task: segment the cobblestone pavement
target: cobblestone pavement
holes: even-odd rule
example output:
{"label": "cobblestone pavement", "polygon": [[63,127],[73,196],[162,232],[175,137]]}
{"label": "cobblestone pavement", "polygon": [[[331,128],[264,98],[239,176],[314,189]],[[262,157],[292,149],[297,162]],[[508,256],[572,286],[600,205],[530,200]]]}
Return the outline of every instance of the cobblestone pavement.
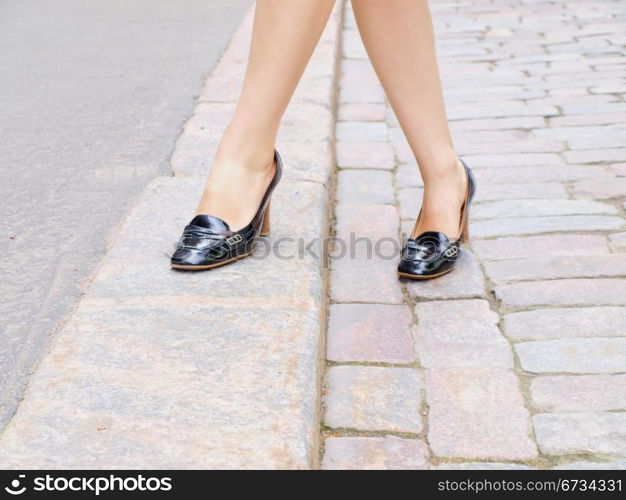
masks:
{"label": "cobblestone pavement", "polygon": [[[324,378],[322,468],[626,468],[626,238],[625,226],[626,174],[626,1],[477,0],[432,2],[448,110],[457,149],[474,169],[478,182],[477,201],[472,210],[471,246],[453,273],[430,282],[398,282],[395,273],[396,260],[368,259],[361,247],[354,258],[332,261],[326,373]],[[409,149],[368,62],[348,5],[344,22],[336,146],[338,170],[334,226],[338,237],[398,238],[400,231],[409,232],[420,207],[421,181]]]}
{"label": "cobblestone pavement", "polygon": [[[286,160],[287,170],[272,199],[272,235],[259,245],[259,255],[208,273],[188,273],[171,271],[167,256],[185,224],[191,219],[219,137],[237,101],[246,63],[252,24],[252,10],[246,17],[208,79],[177,142],[171,164],[174,176],[158,177],[149,184],[126,219],[72,319],[54,336],[52,347],[32,377],[17,412],[0,435],[0,468],[113,468],[272,468],[316,468],[319,460],[319,365],[326,301],[325,270],[319,254],[306,254],[297,259],[297,238],[308,242],[328,232],[329,178],[333,173],[334,90],[340,14],[339,8],[333,14],[284,119],[278,147]],[[264,257],[270,244],[279,250]]]}

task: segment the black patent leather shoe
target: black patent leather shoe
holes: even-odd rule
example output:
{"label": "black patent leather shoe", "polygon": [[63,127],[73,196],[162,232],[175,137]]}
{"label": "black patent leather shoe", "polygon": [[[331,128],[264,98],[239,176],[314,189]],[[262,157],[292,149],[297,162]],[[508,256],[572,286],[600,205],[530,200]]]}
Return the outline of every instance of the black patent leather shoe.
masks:
{"label": "black patent leather shoe", "polygon": [[466,198],[461,210],[459,237],[452,242],[443,232],[429,231],[408,239],[402,251],[400,263],[398,267],[398,273],[400,277],[412,279],[430,279],[438,277],[450,272],[461,255],[461,244],[469,242],[469,208],[476,189],[476,181],[469,167],[462,161],[467,177],[467,189]]}
{"label": "black patent leather shoe", "polygon": [[252,252],[252,246],[256,238],[268,235],[270,229],[269,225],[270,217],[269,211],[272,192],[280,180],[282,173],[282,161],[279,154],[275,151],[275,174],[267,189],[255,216],[248,225],[237,231],[232,231],[227,223],[219,218],[209,215],[196,215],[185,228],[171,259],[171,265],[173,269],[197,271],[215,268],[249,256]]}

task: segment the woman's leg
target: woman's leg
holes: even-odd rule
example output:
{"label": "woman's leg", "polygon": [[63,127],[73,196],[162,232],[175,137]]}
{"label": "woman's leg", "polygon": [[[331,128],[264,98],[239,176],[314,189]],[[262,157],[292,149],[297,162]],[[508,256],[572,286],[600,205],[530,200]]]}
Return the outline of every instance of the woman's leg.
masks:
{"label": "woman's leg", "polygon": [[234,231],[249,223],[256,212],[267,187],[273,175],[273,154],[280,121],[299,80],[322,33],[334,4],[334,0],[257,0],[249,59],[242,91],[236,109],[220,143],[197,213],[216,216],[228,222]]}
{"label": "woman's leg", "polygon": [[421,218],[413,236],[429,230],[443,232],[453,239],[459,235],[459,216],[465,194],[466,182],[464,171],[455,153],[446,117],[436,55],[432,22],[427,0],[351,0],[359,30],[369,56],[411,148],[417,160],[425,186]]}

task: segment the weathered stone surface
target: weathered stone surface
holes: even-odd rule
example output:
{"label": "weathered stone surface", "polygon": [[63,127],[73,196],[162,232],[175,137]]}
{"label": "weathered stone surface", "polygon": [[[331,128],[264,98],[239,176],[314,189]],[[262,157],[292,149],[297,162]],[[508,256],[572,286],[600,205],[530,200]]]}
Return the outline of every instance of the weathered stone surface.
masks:
{"label": "weathered stone surface", "polygon": [[626,252],[626,232],[622,232],[620,233],[616,233],[609,235],[609,239],[610,245],[612,250],[616,252]]}
{"label": "weathered stone surface", "polygon": [[340,258],[331,262],[331,297],[334,302],[370,302],[389,304],[401,304],[405,301],[397,278],[397,265],[394,261],[377,259],[352,259],[348,257]]}
{"label": "weathered stone surface", "polygon": [[561,152],[565,147],[565,143],[557,141],[548,141],[532,138],[528,138],[514,142],[506,141],[499,142],[495,137],[492,142],[472,142],[470,137],[468,139],[457,142],[457,149],[463,156],[478,155],[504,154],[519,153],[524,154]]}
{"label": "weathered stone surface", "polygon": [[523,402],[515,375],[509,370],[481,368],[450,370],[425,370],[426,397],[429,408],[429,422],[428,439],[433,453],[439,457],[453,457],[492,460],[504,459],[509,460],[524,460],[533,458],[538,454],[531,438],[530,418]]}
{"label": "weathered stone surface", "polygon": [[421,206],[423,192],[423,188],[404,188],[397,191],[398,202],[399,200],[400,215],[402,219],[409,219],[415,221],[419,213]]}
{"label": "weathered stone surface", "polygon": [[532,418],[538,445],[542,453],[550,455],[581,454],[589,453],[593,454],[626,456],[626,413],[580,412],[582,413],[538,414]]}
{"label": "weathered stone surface", "polygon": [[329,142],[298,143],[290,142],[281,142],[276,146],[280,152],[285,168],[283,172],[284,179],[300,180],[318,182],[328,186],[330,177],[332,171],[318,168],[311,168],[311,165],[329,165],[334,163],[334,156]]}
{"label": "weathered stone surface", "polygon": [[512,154],[487,154],[466,156],[464,159],[471,168],[478,170],[484,168],[502,168],[536,166],[559,166],[564,163],[556,153],[528,153],[524,154],[518,153]]}
{"label": "weathered stone surface", "polygon": [[520,101],[505,101],[503,102],[495,102],[484,105],[480,104],[472,104],[458,105],[448,113],[450,120],[461,120],[468,119],[519,116],[543,116],[558,115],[557,109],[552,106],[539,106],[527,105]]}
{"label": "weathered stone surface", "polygon": [[417,470],[429,468],[429,456],[428,449],[423,441],[416,439],[405,439],[392,436],[384,437],[352,437],[330,438],[325,440],[325,451],[322,463],[322,469],[329,470]]}
{"label": "weathered stone surface", "polygon": [[368,60],[354,60],[344,59],[342,62],[342,74],[340,79],[339,92],[339,100],[340,104],[355,103],[374,103],[385,104],[385,95],[377,80],[376,76],[370,63]]}
{"label": "weathered stone surface", "polygon": [[522,280],[535,280],[539,279],[609,277],[626,276],[626,254],[608,254],[600,258],[596,256],[562,256],[534,257],[523,259],[511,259],[484,263],[485,272],[492,281],[499,283]]}
{"label": "weathered stone surface", "polygon": [[626,119],[626,113],[602,113],[598,113],[581,115],[575,115],[552,117],[549,120],[551,125],[556,127],[569,126],[578,126],[601,125],[620,123],[624,123]]}
{"label": "weathered stone surface", "polygon": [[338,121],[384,121],[386,117],[386,106],[381,103],[358,103],[346,103],[339,106],[338,115]]}
{"label": "weathered stone surface", "polygon": [[476,206],[472,213],[472,217],[476,220],[480,219],[504,217],[524,217],[570,215],[601,214],[614,214],[618,212],[614,207],[605,203],[587,200],[549,199],[540,199],[538,200],[526,199],[520,200],[504,200],[485,203]]}
{"label": "weathered stone surface", "polygon": [[539,234],[546,233],[572,231],[586,231],[615,230],[624,227],[624,221],[621,217],[602,215],[573,215],[569,216],[526,217],[522,218],[518,217],[503,218],[484,220],[470,223],[470,234],[477,238],[483,238],[497,236],[505,236]]}
{"label": "weathered stone surface", "polygon": [[455,266],[454,270],[447,274],[436,279],[423,281],[412,281],[406,280],[408,293],[413,297],[420,299],[482,298],[486,297],[484,278],[479,265],[473,253],[466,249],[463,249],[463,253]]}
{"label": "weathered stone surface", "polygon": [[518,116],[514,117],[471,119],[455,121],[450,123],[452,131],[479,130],[483,130],[488,131],[512,129],[534,129],[544,127],[545,123],[543,117],[537,116]]}
{"label": "weathered stone surface", "polygon": [[536,470],[532,467],[515,463],[499,462],[464,462],[460,463],[443,463],[434,468],[436,470]]}
{"label": "weathered stone surface", "polygon": [[553,166],[543,166],[511,167],[487,168],[474,169],[474,173],[479,186],[486,184],[492,185],[507,184],[534,184],[560,182],[565,182],[589,179],[599,180],[603,181],[612,178],[601,166],[590,166],[570,165],[557,168]]}
{"label": "weathered stone surface", "polygon": [[396,207],[389,205],[339,204],[335,208],[337,222],[335,250],[332,254],[331,269],[331,297],[336,302],[367,302],[400,304],[405,301],[397,277],[397,256],[400,250],[398,238],[398,226],[399,222]]}
{"label": "weathered stone surface", "polygon": [[345,58],[352,59],[367,59],[367,54],[359,36],[358,31],[354,30],[344,30],[342,40],[342,51]]}
{"label": "weathered stone surface", "polygon": [[331,139],[333,131],[332,127],[333,123],[332,111],[326,105],[308,102],[304,102],[292,101],[286,111],[281,121],[277,142],[309,143],[326,142]]}
{"label": "weathered stone surface", "polygon": [[399,188],[418,187],[423,186],[423,181],[419,172],[418,167],[414,164],[402,164],[398,166],[395,175],[396,186]]}
{"label": "weathered stone surface", "polygon": [[513,365],[511,349],[497,327],[498,315],[490,310],[487,300],[453,300],[451,301],[433,301],[418,303],[415,308],[418,321],[415,332],[415,339],[417,354],[421,365],[427,368],[459,368],[478,367],[509,368]]}
{"label": "weathered stone surface", "polygon": [[382,122],[358,122],[339,122],[336,126],[336,137],[338,141],[349,142],[383,142],[387,140],[387,125]]}
{"label": "weathered stone surface", "polygon": [[[194,213],[194,203],[201,194],[202,184],[190,178],[158,178],[146,188],[145,200],[128,217],[126,226],[120,230],[117,242],[100,265],[98,274],[91,284],[90,293],[92,297],[107,298],[176,295],[206,296],[209,290],[217,297],[257,298],[271,295],[289,297],[308,296],[321,297],[323,282],[321,274],[322,257],[319,245],[313,247],[311,252],[300,251],[299,239],[308,244],[326,230],[326,222],[321,215],[328,207],[328,192],[322,185],[310,182],[282,181],[273,195],[272,235],[257,242],[255,256],[221,268],[217,272],[199,273],[176,272],[169,269],[168,257],[182,229]],[[147,234],[139,229],[151,217],[159,220],[159,225]],[[248,280],[249,272],[255,276],[256,280]]]}
{"label": "weathered stone surface", "polygon": [[533,378],[530,385],[531,394],[535,407],[544,412],[591,411],[601,411],[626,410],[626,375],[622,374],[614,375],[549,376],[545,376]]}
{"label": "weathered stone surface", "polygon": [[[320,262],[310,258],[284,262],[274,256],[259,260],[249,259],[212,273],[188,274],[171,272],[163,252],[169,249],[198,195],[197,181],[171,178],[154,180],[129,217],[74,318],[58,336],[55,347],[34,376],[19,411],[3,435],[0,462],[5,468],[38,464],[42,467],[136,467],[138,462],[148,467],[212,468],[217,467],[307,467],[314,459],[310,438],[316,425],[315,383],[322,300]],[[304,183],[309,196],[296,195],[291,188],[283,193],[293,197],[286,206],[292,212],[318,198],[310,207],[319,207],[323,191],[314,183]],[[315,232],[322,230],[322,212],[315,209],[302,218],[283,219]],[[253,271],[256,279],[243,289],[243,275]],[[148,236],[142,229],[148,216],[155,221]],[[141,425],[142,443],[136,441],[137,425]],[[276,414],[286,420],[276,428]],[[275,217],[279,233],[282,218]],[[167,437],[177,435],[176,444]]]}
{"label": "weathered stone surface", "polygon": [[360,170],[347,169],[339,172],[338,177],[337,199],[338,203],[357,203],[380,204],[392,204],[396,201],[392,185],[392,174],[386,171],[366,169]]}
{"label": "weathered stone surface", "polygon": [[517,341],[528,340],[543,340],[567,337],[613,337],[626,336],[626,307],[603,307],[561,308],[542,309],[531,311],[523,311],[505,315],[503,321],[503,329],[507,336]]}
{"label": "weathered stone surface", "polygon": [[334,304],[330,306],[327,340],[327,359],[339,362],[359,361],[364,362],[410,363],[415,362],[415,357],[411,332],[412,315],[408,306],[402,305],[358,304]]}
{"label": "weathered stone surface", "polygon": [[[485,184],[481,182],[480,189],[476,191],[475,202],[479,203],[487,201],[531,199],[540,199],[544,200],[557,199],[561,199],[567,197],[567,193],[563,185],[555,182],[528,184]],[[506,215],[510,215],[515,212],[507,212]],[[472,210],[473,216],[476,210]]]}
{"label": "weathered stone surface", "polygon": [[626,305],[626,281],[614,279],[564,279],[559,280],[528,282],[496,286],[494,292],[504,307],[515,307],[520,308],[538,306],[565,306],[610,305]]}
{"label": "weathered stone surface", "polygon": [[514,345],[523,369],[528,372],[535,373],[563,373],[596,374],[613,373],[622,371],[626,365],[626,338],[579,338],[577,339],[560,339],[521,343]]}
{"label": "weathered stone surface", "polygon": [[612,179],[590,179],[577,182],[573,185],[572,190],[574,197],[579,198],[586,198],[605,199],[618,198],[626,196],[626,178],[620,177],[616,177]]}
{"label": "weathered stone surface", "polygon": [[610,172],[620,177],[626,177],[626,163],[618,163],[610,166],[609,169]]}
{"label": "weathered stone surface", "polygon": [[561,465],[553,468],[556,470],[626,470],[626,460],[612,461],[595,462],[579,461]]}
{"label": "weathered stone surface", "polygon": [[325,378],[325,391],[324,404],[325,408],[324,425],[333,428],[345,428],[369,431],[385,431],[418,433],[422,430],[421,403],[421,392],[423,385],[421,377],[416,370],[408,368],[373,367],[359,366],[336,366],[329,369]]}
{"label": "weathered stone surface", "polygon": [[338,166],[342,168],[374,168],[390,170],[395,166],[395,162],[393,150],[388,143],[344,142],[338,142],[336,146],[337,158]]}
{"label": "weathered stone surface", "polygon": [[563,153],[565,158],[568,163],[595,163],[618,162],[626,160],[626,148],[608,148],[606,149],[596,149],[572,151],[567,151]]}
{"label": "weathered stone surface", "polygon": [[[22,404],[0,438],[0,465],[4,468],[89,468],[98,469],[153,468],[310,468],[318,462],[315,436],[318,429],[317,377],[324,297],[321,258],[309,255],[284,261],[274,253],[264,258],[253,258],[207,273],[186,273],[170,271],[167,255],[191,216],[203,185],[197,178],[168,177],[152,180],[119,231],[92,284],[70,321],[55,337],[55,342],[31,379]],[[196,160],[203,155],[207,130],[200,126],[225,122],[228,106],[213,103],[235,101],[247,54],[251,16],[238,33],[200,96],[199,113],[180,138],[188,154],[197,146]],[[327,231],[328,190],[319,182],[302,182],[286,179],[274,194],[271,243],[282,233],[309,238]],[[334,165],[327,161],[308,165],[316,179],[324,178]],[[319,121],[331,116],[326,111],[320,116],[302,114],[310,131],[320,131]],[[327,64],[334,65],[333,44],[319,44]],[[338,18],[335,10],[328,28],[335,38]],[[194,143],[193,126],[202,139]],[[326,137],[335,127],[328,121]],[[151,220],[150,231],[145,231],[146,221]]]}
{"label": "weathered stone surface", "polygon": [[521,237],[506,237],[494,239],[472,241],[472,247],[479,258],[489,260],[518,259],[522,258],[579,255],[600,255],[609,253],[608,245],[604,236],[575,234],[550,234]]}

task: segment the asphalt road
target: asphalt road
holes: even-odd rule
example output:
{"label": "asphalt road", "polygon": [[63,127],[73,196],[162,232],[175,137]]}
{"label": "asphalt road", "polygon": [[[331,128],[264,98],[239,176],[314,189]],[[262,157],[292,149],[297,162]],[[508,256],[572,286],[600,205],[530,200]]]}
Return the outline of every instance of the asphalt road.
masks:
{"label": "asphalt road", "polygon": [[169,175],[169,158],[182,124],[191,112],[194,99],[252,0],[32,0],[0,0],[0,415],[0,427],[11,417],[31,370],[79,298],[105,248],[106,241],[147,182],[156,175]]}

